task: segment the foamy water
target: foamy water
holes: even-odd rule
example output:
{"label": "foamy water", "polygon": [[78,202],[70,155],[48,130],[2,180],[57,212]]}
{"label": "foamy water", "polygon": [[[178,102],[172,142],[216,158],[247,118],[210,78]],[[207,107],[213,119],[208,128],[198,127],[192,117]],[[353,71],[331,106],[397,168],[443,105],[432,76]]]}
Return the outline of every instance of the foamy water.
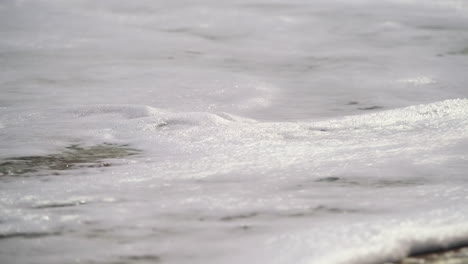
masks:
{"label": "foamy water", "polygon": [[468,34],[468,5],[463,1],[361,1],[137,1],[113,1],[5,0],[0,3],[0,227],[0,263],[379,263],[404,257],[409,253],[461,244],[468,241],[468,161],[468,89],[466,85]]}

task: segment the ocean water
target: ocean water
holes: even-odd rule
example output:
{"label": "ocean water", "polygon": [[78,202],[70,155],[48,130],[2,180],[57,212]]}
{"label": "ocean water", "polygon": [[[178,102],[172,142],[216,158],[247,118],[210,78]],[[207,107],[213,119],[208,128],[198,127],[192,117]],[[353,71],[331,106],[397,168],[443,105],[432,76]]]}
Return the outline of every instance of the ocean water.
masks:
{"label": "ocean water", "polygon": [[123,1],[119,0],[0,0],[0,263],[100,263],[215,263],[376,264],[399,259],[412,253],[468,244],[468,2],[461,0],[294,0],[290,1],[264,0]]}

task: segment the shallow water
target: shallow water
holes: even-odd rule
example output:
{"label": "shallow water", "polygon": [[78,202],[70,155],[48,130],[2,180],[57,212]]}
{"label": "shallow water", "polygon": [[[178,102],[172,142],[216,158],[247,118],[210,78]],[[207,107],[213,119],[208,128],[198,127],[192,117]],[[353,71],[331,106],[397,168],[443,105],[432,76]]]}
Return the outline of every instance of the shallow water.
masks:
{"label": "shallow water", "polygon": [[466,177],[468,141],[468,90],[466,86],[468,27],[468,5],[463,1],[386,0],[382,1],[241,1],[114,1],[5,0],[0,3],[0,243],[0,258],[7,263],[374,263],[395,260],[415,252],[458,245],[468,241],[468,181]]}

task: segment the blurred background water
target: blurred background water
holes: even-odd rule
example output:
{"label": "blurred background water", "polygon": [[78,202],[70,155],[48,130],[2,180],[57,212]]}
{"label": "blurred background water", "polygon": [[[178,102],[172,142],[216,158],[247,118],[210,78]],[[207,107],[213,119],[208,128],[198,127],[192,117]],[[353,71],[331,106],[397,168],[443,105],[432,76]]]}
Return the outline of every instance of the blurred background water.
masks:
{"label": "blurred background water", "polygon": [[2,106],[26,105],[31,106],[112,103],[141,104],[183,111],[221,111],[264,120],[296,120],[357,114],[369,107],[392,108],[466,96],[465,75],[467,64],[468,28],[466,3],[462,1],[253,1],[142,1],[131,3],[124,1],[21,1],[3,0],[0,5],[2,37],[0,41]]}

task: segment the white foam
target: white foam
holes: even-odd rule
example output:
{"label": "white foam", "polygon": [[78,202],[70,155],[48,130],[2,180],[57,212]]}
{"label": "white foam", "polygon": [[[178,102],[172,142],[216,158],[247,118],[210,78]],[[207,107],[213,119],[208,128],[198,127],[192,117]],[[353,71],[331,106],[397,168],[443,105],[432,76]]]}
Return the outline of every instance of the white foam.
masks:
{"label": "white foam", "polygon": [[[179,230],[185,224],[190,231],[177,239],[177,243],[161,247],[174,262],[185,262],[174,254],[176,249],[194,254],[196,263],[217,257],[221,262],[278,263],[375,263],[404,256],[411,252],[427,248],[450,246],[468,238],[465,206],[468,195],[465,188],[461,187],[467,156],[455,150],[454,146],[468,138],[468,99],[459,99],[333,120],[314,122],[258,122],[225,114],[197,113],[174,113],[145,106],[100,105],[53,109],[36,115],[42,117],[32,120],[14,112],[3,121],[12,132],[24,126],[23,121],[37,129],[29,137],[36,137],[36,148],[47,150],[51,138],[64,140],[58,145],[66,145],[76,141],[121,143],[125,142],[144,150],[144,156],[122,166],[96,173],[89,171],[57,179],[43,186],[40,192],[34,191],[37,181],[31,180],[20,185],[29,193],[37,193],[33,201],[22,199],[13,182],[4,190],[2,203],[8,223],[15,218],[15,224],[4,224],[2,231],[8,233],[16,230],[53,230],[65,222],[79,232],[88,232],[78,224],[70,224],[70,217],[50,210],[45,214],[12,210],[20,204],[40,204],[61,203],[77,200],[67,194],[86,193],[90,202],[76,207],[89,219],[101,218],[106,228],[162,218],[170,220],[144,225],[142,231],[151,226]],[[200,225],[206,228],[206,234],[221,242],[210,247],[224,253],[218,256],[204,245],[184,244],[184,239],[201,239],[202,234],[192,233]],[[100,214],[92,211],[97,201],[108,199],[111,192],[115,196],[109,201],[123,213],[100,207]],[[10,148],[25,148],[28,142],[9,141]],[[247,226],[246,237],[236,232],[236,226]],[[151,209],[147,212],[133,210],[134,206]],[[121,220],[111,220],[108,216],[118,213]],[[458,166],[457,170],[444,170],[449,166]],[[320,180],[335,176],[336,180]],[[161,240],[152,240],[148,246]],[[71,255],[79,253],[68,250]]]}

